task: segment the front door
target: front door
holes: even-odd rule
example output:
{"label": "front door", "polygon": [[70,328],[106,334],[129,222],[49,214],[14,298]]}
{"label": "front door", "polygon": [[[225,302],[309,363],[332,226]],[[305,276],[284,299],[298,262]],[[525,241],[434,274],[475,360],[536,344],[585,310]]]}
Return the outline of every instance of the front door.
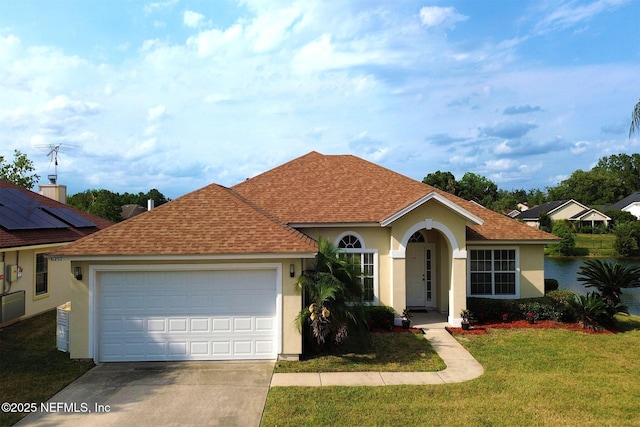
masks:
{"label": "front door", "polygon": [[407,307],[435,307],[436,296],[435,256],[435,244],[431,243],[417,242],[411,242],[407,244],[406,257],[406,303]]}

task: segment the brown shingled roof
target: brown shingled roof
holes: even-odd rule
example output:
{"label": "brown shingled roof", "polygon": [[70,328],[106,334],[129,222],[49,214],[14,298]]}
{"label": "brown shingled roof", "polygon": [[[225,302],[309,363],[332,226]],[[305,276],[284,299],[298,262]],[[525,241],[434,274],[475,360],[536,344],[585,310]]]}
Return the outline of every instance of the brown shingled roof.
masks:
{"label": "brown shingled roof", "polygon": [[216,184],[211,184],[156,208],[60,249],[55,255],[191,255],[313,253],[317,252],[317,245],[312,239],[276,220],[267,213],[253,206],[232,190]]}
{"label": "brown shingled roof", "polygon": [[74,227],[51,229],[42,229],[10,230],[0,227],[0,248],[12,248],[39,245],[71,242],[106,228],[113,224],[109,221],[99,217],[82,211],[65,204],[39,194],[5,180],[0,179],[0,188],[5,188],[14,189],[20,191],[39,204],[52,208],[66,208],[94,223],[96,227]]}
{"label": "brown shingled roof", "polygon": [[176,199],[155,209],[82,239],[59,250],[55,255],[195,255],[313,253],[317,250],[317,243],[287,224],[380,223],[434,192],[484,221],[482,225],[469,223],[467,230],[467,241],[551,241],[555,237],[478,205],[351,155],[328,156],[312,152],[229,188],[213,184]]}
{"label": "brown shingled roof", "polygon": [[483,220],[483,225],[470,224],[467,228],[467,240],[472,241],[511,240],[556,240],[555,236],[538,230],[476,204],[430,186],[360,158],[349,155],[324,155],[312,152],[231,187],[237,192],[263,209],[268,211],[289,224],[381,222],[429,194],[435,192]]}

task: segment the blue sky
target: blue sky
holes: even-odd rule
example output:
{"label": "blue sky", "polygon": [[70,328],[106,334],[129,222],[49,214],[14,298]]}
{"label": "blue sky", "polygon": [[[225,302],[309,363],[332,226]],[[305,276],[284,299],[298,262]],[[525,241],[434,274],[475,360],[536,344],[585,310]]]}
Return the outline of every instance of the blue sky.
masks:
{"label": "blue sky", "polygon": [[15,148],[32,158],[43,181],[55,170],[47,155],[48,147],[60,145],[58,177],[71,194],[97,187],[119,192],[145,192],[154,187],[172,199],[213,182],[229,186],[313,150],[326,154],[354,154],[419,180],[437,170],[452,172],[459,179],[468,171],[488,177],[504,189],[541,189],[556,185],[577,169],[589,170],[603,155],[640,153],[640,134],[628,139],[631,110],[640,97],[640,0],[595,0],[325,1],[192,1],[0,0],[0,155],[10,158]]}

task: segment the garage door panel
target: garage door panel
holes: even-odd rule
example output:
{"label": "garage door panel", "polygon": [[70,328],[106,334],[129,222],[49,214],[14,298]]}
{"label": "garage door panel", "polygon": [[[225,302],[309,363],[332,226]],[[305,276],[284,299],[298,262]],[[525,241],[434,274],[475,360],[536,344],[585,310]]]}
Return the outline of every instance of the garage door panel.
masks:
{"label": "garage door panel", "polygon": [[98,287],[99,300],[98,311],[99,361],[167,360],[196,360],[273,359],[277,356],[276,299],[276,270],[239,271],[105,272],[99,274]]}

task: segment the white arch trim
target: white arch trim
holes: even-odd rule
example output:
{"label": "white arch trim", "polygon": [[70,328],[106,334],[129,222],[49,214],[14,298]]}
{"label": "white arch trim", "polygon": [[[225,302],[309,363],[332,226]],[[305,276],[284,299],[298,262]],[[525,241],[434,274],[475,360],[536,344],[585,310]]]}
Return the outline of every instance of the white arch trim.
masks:
{"label": "white arch trim", "polygon": [[394,259],[404,259],[406,256],[406,247],[411,236],[416,232],[422,229],[430,230],[435,229],[443,233],[448,240],[451,246],[453,254],[453,258],[460,259],[467,259],[467,251],[460,249],[456,238],[451,230],[445,225],[438,221],[434,221],[432,218],[428,218],[423,221],[417,223],[408,229],[401,240],[399,250],[391,250],[391,257]]}

